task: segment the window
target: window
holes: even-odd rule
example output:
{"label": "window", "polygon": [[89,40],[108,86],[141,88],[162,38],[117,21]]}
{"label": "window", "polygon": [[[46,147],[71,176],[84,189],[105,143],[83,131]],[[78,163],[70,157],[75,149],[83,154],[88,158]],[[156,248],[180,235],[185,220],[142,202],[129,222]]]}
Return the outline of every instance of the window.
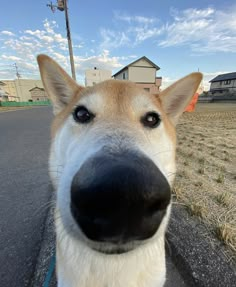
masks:
{"label": "window", "polygon": [[123,80],[127,79],[126,78],[126,76],[124,72],[122,75],[123,76]]}
{"label": "window", "polygon": [[145,91],[150,92],[150,88],[144,88]]}
{"label": "window", "polygon": [[225,86],[226,85],[229,85],[231,82],[231,80],[228,80],[224,81]]}

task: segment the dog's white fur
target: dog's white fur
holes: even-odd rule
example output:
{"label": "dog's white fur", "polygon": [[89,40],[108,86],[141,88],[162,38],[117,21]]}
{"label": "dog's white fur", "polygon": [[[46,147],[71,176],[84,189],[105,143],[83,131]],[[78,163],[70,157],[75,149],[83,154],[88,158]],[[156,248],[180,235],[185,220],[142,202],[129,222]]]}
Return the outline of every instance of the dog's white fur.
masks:
{"label": "dog's white fur", "polygon": [[[164,285],[166,274],[164,236],[170,213],[170,204],[159,228],[154,236],[144,242],[132,242],[127,248],[133,247],[131,251],[118,255],[108,255],[94,250],[110,250],[114,247],[112,244],[98,243],[93,242],[86,237],[75,222],[70,211],[70,188],[73,177],[84,162],[103,148],[114,151],[120,151],[129,149],[140,151],[151,159],[156,164],[172,187],[175,171],[175,133],[174,126],[195,92],[202,78],[201,73],[194,73],[180,80],[161,93],[159,97],[150,95],[128,82],[111,80],[100,84],[92,88],[85,89],[79,86],[48,56],[40,55],[38,59],[41,75],[45,88],[52,101],[55,115],[52,131],[52,141],[49,165],[51,178],[57,191],[57,200],[55,217],[57,240],[57,278],[59,287],[160,287]],[[91,125],[80,125],[74,121],[71,113],[76,105],[83,105],[96,114],[95,122]],[[162,119],[160,126],[152,130],[145,129],[140,122],[140,117],[150,111],[156,111]]]}

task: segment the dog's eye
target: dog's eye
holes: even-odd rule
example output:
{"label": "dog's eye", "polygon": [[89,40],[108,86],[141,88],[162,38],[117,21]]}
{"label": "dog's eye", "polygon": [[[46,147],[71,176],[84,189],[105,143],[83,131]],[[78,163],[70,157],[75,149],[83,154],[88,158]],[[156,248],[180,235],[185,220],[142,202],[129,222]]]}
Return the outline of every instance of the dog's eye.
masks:
{"label": "dog's eye", "polygon": [[141,118],[141,122],[142,122],[144,126],[151,128],[155,128],[156,127],[160,124],[161,120],[159,115],[155,112],[148,112],[146,115]]}
{"label": "dog's eye", "polygon": [[87,123],[91,121],[94,117],[94,114],[90,113],[84,106],[80,106],[76,107],[73,113],[73,117],[76,122],[83,123]]}

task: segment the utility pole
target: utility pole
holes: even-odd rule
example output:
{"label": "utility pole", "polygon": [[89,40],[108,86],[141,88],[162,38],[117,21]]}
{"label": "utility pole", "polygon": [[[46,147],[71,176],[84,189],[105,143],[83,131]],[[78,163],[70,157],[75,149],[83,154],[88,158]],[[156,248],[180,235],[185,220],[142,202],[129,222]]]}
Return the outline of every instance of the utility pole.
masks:
{"label": "utility pole", "polygon": [[55,12],[56,8],[57,9],[60,11],[65,11],[65,15],[66,27],[68,44],[70,60],[71,70],[72,77],[76,82],[76,77],[75,70],[73,52],[72,43],[70,31],[69,18],[68,11],[67,0],[57,0],[57,5],[53,5],[52,2],[49,4],[46,5],[51,8],[52,12]]}
{"label": "utility pole", "polygon": [[[21,76],[19,72],[18,67],[16,63],[14,63],[13,66],[14,66],[16,71],[16,76],[18,80],[16,85],[16,81],[14,81],[15,84],[16,94],[18,98],[18,100],[19,98],[21,102],[22,98],[22,93],[21,84],[20,80]],[[19,91],[18,89],[19,86]]]}
{"label": "utility pole", "polygon": [[15,67],[16,71],[16,76],[19,81],[19,78],[21,78],[21,76],[18,70],[18,67],[16,63],[14,63],[13,66]]}

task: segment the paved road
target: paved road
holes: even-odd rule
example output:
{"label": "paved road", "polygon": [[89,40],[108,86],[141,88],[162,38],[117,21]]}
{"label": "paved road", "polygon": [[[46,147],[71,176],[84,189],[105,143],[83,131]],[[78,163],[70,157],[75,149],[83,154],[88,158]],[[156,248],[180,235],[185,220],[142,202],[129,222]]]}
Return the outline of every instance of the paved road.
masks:
{"label": "paved road", "polygon": [[34,271],[36,260],[40,247],[46,214],[46,210],[42,207],[49,199],[49,191],[48,186],[49,180],[47,170],[47,162],[49,146],[49,125],[51,118],[51,110],[47,107],[25,110],[0,113],[0,287],[15,287],[28,286]]}

